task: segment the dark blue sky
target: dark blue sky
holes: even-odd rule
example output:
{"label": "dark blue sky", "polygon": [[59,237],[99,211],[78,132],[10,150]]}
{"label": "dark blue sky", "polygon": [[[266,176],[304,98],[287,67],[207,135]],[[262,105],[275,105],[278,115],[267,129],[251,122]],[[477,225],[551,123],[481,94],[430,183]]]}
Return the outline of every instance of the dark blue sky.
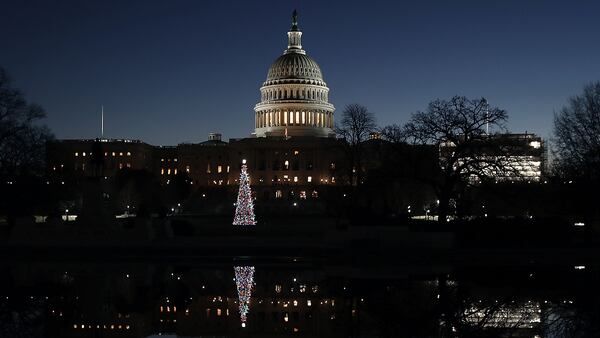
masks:
{"label": "dark blue sky", "polygon": [[259,98],[259,88],[271,63],[286,47],[291,10],[298,8],[304,48],[320,65],[330,89],[330,99],[340,114],[346,104],[356,102],[364,104],[375,114],[380,125],[405,122],[413,111],[425,109],[429,101],[436,98],[448,98],[456,94],[488,98],[489,102],[509,111],[509,130],[534,132],[546,137],[550,135],[553,113],[586,84],[600,79],[600,1],[415,1],[411,3],[396,1],[110,1],[50,1],[5,0],[0,3],[0,65],[8,71],[30,100],[45,106],[48,116],[47,123],[59,138],[93,138],[100,134],[100,104],[105,105],[105,132],[107,137],[141,139],[149,143],[171,145],[205,140],[208,132],[219,131],[227,138],[248,136],[253,130],[253,107]]}

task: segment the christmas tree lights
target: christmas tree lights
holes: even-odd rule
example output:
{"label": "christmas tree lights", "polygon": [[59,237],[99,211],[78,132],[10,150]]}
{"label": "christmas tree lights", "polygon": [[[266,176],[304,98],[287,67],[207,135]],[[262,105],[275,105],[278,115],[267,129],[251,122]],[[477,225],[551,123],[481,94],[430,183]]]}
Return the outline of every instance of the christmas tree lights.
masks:
{"label": "christmas tree lights", "polygon": [[253,286],[254,286],[254,278],[255,266],[235,266],[234,268],[236,285],[238,294],[238,298],[240,318],[243,328],[247,320],[247,315],[249,311],[250,300]]}
{"label": "christmas tree lights", "polygon": [[240,176],[239,183],[239,190],[238,194],[235,214],[233,222],[233,225],[256,225],[253,202],[246,162],[247,161],[243,160]]}

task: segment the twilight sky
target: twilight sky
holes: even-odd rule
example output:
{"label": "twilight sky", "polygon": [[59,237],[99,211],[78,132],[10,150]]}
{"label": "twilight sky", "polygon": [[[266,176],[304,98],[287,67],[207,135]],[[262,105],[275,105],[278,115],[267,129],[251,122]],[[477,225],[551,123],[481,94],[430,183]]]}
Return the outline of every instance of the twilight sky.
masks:
{"label": "twilight sky", "polygon": [[429,101],[458,94],[474,98],[485,96],[491,104],[506,109],[509,114],[509,130],[516,132],[535,132],[546,138],[550,135],[553,113],[565,103],[568,97],[580,93],[584,84],[600,80],[600,1],[412,1],[252,1],[53,1],[5,0],[0,2],[0,65],[10,73],[16,86],[24,90],[28,99],[45,107],[48,115],[46,122],[59,138],[92,138],[100,135],[100,104],[105,106],[105,137],[140,139],[154,145],[174,145],[181,142],[201,142],[212,131],[222,132],[224,138],[247,137],[253,130],[253,108],[259,99],[259,90],[270,64],[285,50],[292,9],[298,8],[304,48],[320,65],[330,89],[330,100],[337,108],[338,117],[346,104],[357,102],[365,105],[375,114],[380,125],[406,122],[412,112],[425,109]]}

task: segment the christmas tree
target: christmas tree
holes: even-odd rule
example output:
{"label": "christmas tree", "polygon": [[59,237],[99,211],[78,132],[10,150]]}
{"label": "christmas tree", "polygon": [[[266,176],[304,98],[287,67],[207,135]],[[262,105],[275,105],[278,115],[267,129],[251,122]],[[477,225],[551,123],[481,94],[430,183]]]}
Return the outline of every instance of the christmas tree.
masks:
{"label": "christmas tree", "polygon": [[247,320],[247,313],[248,315],[252,289],[254,285],[254,279],[255,266],[235,266],[234,269],[235,275],[235,279],[238,295],[240,318],[242,327],[244,327]]}
{"label": "christmas tree", "polygon": [[239,183],[239,189],[234,220],[233,221],[233,225],[256,225],[253,202],[252,197],[249,179],[249,175],[248,175],[246,162],[247,161],[243,160],[240,176]]}

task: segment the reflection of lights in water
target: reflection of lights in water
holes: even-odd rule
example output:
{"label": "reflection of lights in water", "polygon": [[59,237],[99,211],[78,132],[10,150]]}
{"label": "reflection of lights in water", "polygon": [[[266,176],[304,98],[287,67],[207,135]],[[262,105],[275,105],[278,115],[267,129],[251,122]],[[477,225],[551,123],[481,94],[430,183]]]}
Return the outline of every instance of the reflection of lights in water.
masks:
{"label": "reflection of lights in water", "polygon": [[239,305],[240,319],[242,323],[242,327],[245,327],[245,323],[247,319],[247,315],[249,311],[249,307],[252,289],[254,283],[253,276],[254,278],[255,266],[234,266],[235,280],[238,293]]}

